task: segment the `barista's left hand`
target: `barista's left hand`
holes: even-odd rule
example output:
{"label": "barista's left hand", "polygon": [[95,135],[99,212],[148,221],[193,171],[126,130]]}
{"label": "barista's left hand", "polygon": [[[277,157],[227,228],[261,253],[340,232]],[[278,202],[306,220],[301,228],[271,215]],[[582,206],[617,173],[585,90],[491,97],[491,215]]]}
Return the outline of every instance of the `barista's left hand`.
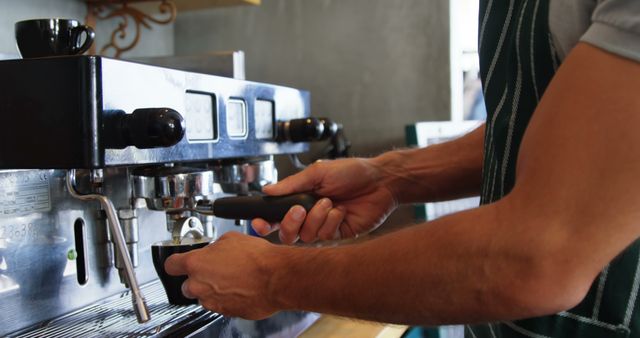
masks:
{"label": "barista's left hand", "polygon": [[172,255],[165,261],[165,269],[169,275],[188,275],[188,279],[184,283],[182,287],[183,294],[189,298],[197,298],[202,306],[211,311],[230,316],[256,320],[265,318],[280,310],[272,301],[269,294],[270,278],[273,272],[274,258],[277,258],[276,246],[260,238],[229,232],[213,243],[203,248],[185,253]]}

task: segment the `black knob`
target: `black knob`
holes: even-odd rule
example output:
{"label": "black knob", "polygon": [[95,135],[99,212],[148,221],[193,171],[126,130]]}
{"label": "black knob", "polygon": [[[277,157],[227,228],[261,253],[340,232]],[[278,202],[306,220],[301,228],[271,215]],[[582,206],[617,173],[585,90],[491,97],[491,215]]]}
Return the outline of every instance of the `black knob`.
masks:
{"label": "black knob", "polygon": [[295,119],[284,122],[279,122],[278,125],[277,140],[280,141],[303,142],[308,142],[320,140],[322,138],[324,131],[324,124],[319,120],[315,118],[305,118],[303,119]]}
{"label": "black knob", "polygon": [[325,140],[329,139],[333,137],[337,134],[339,128],[338,124],[332,121],[331,119],[327,118],[318,118],[318,120],[322,123],[324,128],[320,140]]}
{"label": "black knob", "polygon": [[117,111],[106,113],[104,121],[104,132],[105,148],[109,148],[122,149],[128,146],[134,146],[141,149],[168,147],[175,145],[184,137],[186,129],[186,124],[183,117],[175,110],[168,108],[144,108],[142,109],[137,109],[131,114],[127,114],[122,111]]}

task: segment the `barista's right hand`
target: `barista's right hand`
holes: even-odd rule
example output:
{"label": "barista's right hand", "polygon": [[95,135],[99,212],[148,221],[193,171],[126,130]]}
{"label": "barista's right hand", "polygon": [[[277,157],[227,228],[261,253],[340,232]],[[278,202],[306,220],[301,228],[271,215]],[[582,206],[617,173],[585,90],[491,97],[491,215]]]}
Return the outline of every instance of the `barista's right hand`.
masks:
{"label": "barista's right hand", "polygon": [[302,206],[293,206],[279,224],[271,224],[261,219],[254,219],[252,223],[255,231],[264,236],[275,230],[280,229],[280,240],[287,244],[294,243],[299,238],[305,242],[313,242],[319,239],[324,240],[353,237],[371,231],[380,225],[398,205],[397,198],[388,186],[385,170],[372,159],[352,158],[317,162],[301,172],[286,178],[275,184],[264,186],[263,193],[276,196],[305,192],[309,192],[321,197],[308,214]]}

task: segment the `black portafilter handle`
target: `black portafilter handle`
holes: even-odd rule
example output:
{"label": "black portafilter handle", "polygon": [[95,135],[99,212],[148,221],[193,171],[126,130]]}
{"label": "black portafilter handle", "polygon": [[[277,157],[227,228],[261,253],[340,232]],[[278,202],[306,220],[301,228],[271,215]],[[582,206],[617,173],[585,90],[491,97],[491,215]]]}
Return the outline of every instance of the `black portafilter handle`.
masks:
{"label": "black portafilter handle", "polygon": [[317,201],[316,197],[310,194],[304,193],[296,194],[281,196],[236,196],[219,198],[213,201],[212,207],[213,215],[220,218],[233,219],[243,219],[248,220],[256,218],[261,218],[269,222],[280,222],[292,206],[300,205],[308,211],[314,206]]}
{"label": "black portafilter handle", "polygon": [[134,110],[131,114],[127,114],[123,111],[113,111],[105,113],[104,122],[105,148],[119,149],[123,149],[129,146],[134,146],[141,149],[168,147],[172,146],[180,142],[184,136],[186,131],[186,124],[181,114],[174,110],[169,108],[144,108]]}
{"label": "black portafilter handle", "polygon": [[334,136],[337,132],[338,128],[337,124],[327,118],[310,118],[295,119],[278,122],[277,135],[277,140],[281,142],[289,141],[292,142],[309,142],[326,140]]}

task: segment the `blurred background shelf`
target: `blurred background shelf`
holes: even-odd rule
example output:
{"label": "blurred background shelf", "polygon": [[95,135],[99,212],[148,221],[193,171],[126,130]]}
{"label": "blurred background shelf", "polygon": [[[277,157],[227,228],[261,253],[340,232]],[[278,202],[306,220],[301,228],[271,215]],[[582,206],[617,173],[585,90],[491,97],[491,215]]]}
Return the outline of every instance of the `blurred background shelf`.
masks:
{"label": "blurred background shelf", "polygon": [[181,11],[195,10],[215,7],[219,7],[243,5],[260,5],[262,0],[164,0],[166,1],[160,0],[85,0],[86,3],[93,4],[124,4],[146,2],[170,2],[174,3],[177,9]]}
{"label": "blurred background shelf", "polygon": [[213,7],[237,6],[238,5],[260,5],[262,0],[174,0],[176,6],[179,11],[186,11],[203,9]]}

